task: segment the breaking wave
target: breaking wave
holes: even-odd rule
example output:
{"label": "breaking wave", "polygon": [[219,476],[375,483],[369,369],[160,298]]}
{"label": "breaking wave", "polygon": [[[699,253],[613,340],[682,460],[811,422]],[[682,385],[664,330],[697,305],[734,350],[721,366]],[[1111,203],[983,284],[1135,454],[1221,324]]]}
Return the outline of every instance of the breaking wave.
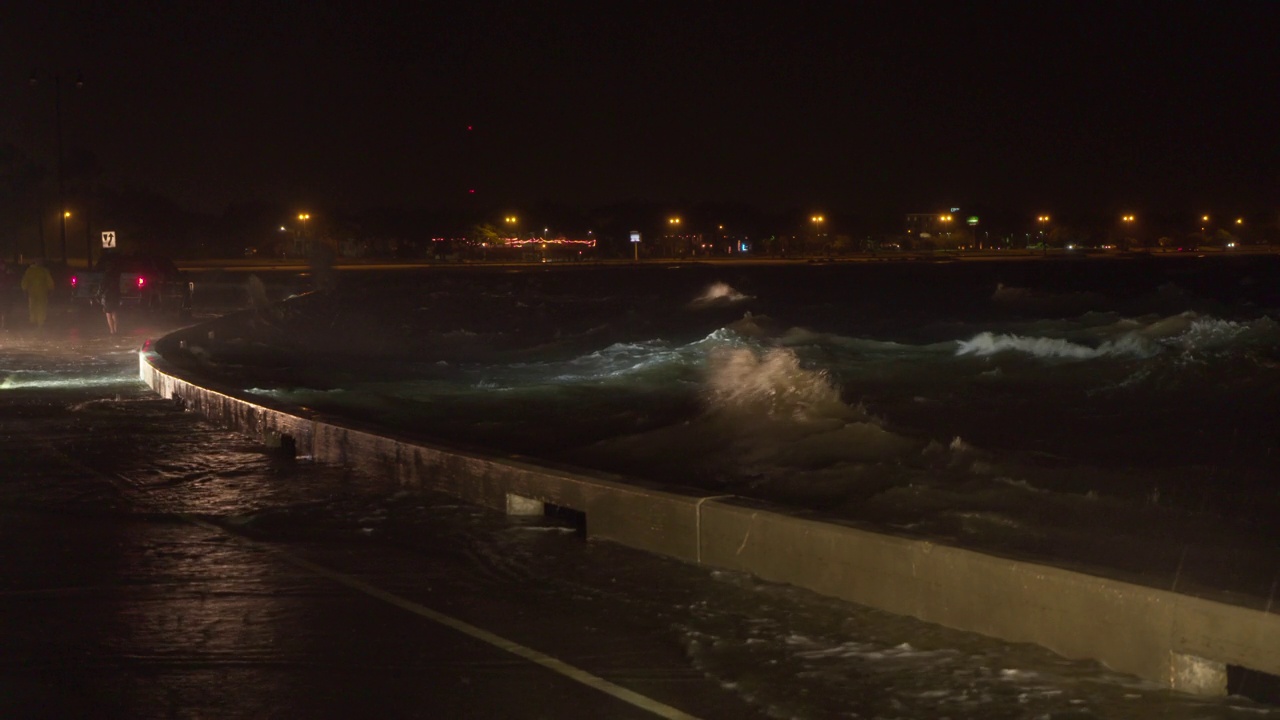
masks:
{"label": "breaking wave", "polygon": [[692,301],[689,307],[696,308],[729,305],[751,299],[751,296],[742,294],[726,283],[718,282],[709,286],[702,295]]}
{"label": "breaking wave", "polygon": [[709,354],[707,388],[713,406],[762,412],[773,417],[794,417],[800,419],[818,416],[837,417],[846,414],[846,406],[841,401],[839,391],[831,381],[826,371],[804,369],[794,352],[781,348],[770,349],[760,354],[750,348],[718,348]]}
{"label": "breaking wave", "polygon": [[957,355],[968,355],[987,356],[1007,351],[1014,351],[1044,358],[1062,358],[1084,360],[1110,356],[1143,358],[1150,357],[1160,352],[1158,345],[1136,334],[1128,334],[1114,341],[1106,341],[1096,347],[1075,343],[1061,338],[1029,337],[984,332],[967,341],[958,341]]}
{"label": "breaking wave", "polygon": [[1003,352],[1018,352],[1037,357],[1088,360],[1108,357],[1131,358],[1149,358],[1167,350],[1187,352],[1205,352],[1226,351],[1262,345],[1280,345],[1280,326],[1269,318],[1241,322],[1201,316],[1192,312],[1146,321],[1125,320],[1093,330],[1090,337],[1076,340],[1062,338],[984,331],[967,340],[957,341],[956,355],[988,356]]}

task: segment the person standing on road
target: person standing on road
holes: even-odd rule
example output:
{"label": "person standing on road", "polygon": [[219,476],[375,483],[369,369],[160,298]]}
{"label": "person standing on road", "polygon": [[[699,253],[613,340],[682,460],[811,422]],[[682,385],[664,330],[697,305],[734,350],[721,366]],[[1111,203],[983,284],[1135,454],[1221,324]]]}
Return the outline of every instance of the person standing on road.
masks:
{"label": "person standing on road", "polygon": [[121,274],[118,269],[110,269],[104,274],[100,291],[100,301],[108,324],[109,334],[116,335],[118,330],[117,313],[121,302]]}
{"label": "person standing on road", "polygon": [[21,280],[21,288],[28,294],[29,321],[38,328],[42,330],[47,318],[48,297],[54,288],[54,282],[51,274],[45,266],[42,258],[36,258],[27,269]]}

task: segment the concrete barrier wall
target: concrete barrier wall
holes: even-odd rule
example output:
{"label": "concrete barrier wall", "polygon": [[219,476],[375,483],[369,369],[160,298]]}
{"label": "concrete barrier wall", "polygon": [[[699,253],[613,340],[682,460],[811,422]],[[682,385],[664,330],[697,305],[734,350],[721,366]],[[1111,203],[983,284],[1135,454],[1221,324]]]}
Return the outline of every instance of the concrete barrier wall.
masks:
{"label": "concrete barrier wall", "polygon": [[358,464],[416,487],[443,492],[463,500],[501,510],[550,504],[585,513],[587,535],[690,562],[749,573],[766,580],[790,584],[863,605],[1009,641],[1035,643],[1071,658],[1087,658],[1175,689],[1202,694],[1225,694],[1228,665],[1280,676],[1280,615],[1080,573],[862,529],[809,513],[796,512],[744,498],[716,496],[692,490],[654,486],[601,473],[557,468],[511,456],[492,456],[400,438],[299,409],[280,406],[213,383],[189,381],[153,350],[140,353],[141,378],[164,397],[180,399],[188,409],[269,444],[285,444],[319,461]]}

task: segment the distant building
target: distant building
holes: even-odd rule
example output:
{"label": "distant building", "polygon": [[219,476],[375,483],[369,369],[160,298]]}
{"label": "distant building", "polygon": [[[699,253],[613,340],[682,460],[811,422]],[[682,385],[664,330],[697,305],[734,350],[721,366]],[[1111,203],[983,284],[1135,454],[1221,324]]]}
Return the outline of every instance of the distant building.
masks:
{"label": "distant building", "polygon": [[947,213],[911,213],[906,215],[906,233],[914,237],[929,237],[939,235],[954,229],[959,217],[958,210]]}
{"label": "distant building", "polygon": [[961,215],[959,208],[951,208],[950,212],[934,213],[915,213],[906,215],[906,242],[912,249],[941,249],[962,250],[974,247],[976,234],[975,229],[979,219],[975,216],[966,218]]}

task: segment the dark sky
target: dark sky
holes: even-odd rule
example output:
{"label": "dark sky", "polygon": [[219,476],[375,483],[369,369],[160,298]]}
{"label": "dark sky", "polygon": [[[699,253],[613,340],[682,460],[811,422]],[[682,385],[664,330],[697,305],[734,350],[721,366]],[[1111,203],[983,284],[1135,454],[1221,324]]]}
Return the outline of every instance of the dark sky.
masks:
{"label": "dark sky", "polygon": [[1272,212],[1280,189],[1280,2],[740,3],[555,3],[204,2],[133,1],[63,3],[17,1],[1,10],[0,143],[15,143],[41,160],[53,158],[53,83],[29,87],[29,75],[62,76],[65,143],[96,152],[109,182],[154,189],[196,209],[218,211],[229,202],[259,198],[304,206],[444,206],[465,201],[472,186],[483,203],[514,208],[538,200],[584,205],[630,200],[682,203],[721,201],[862,211],[885,206],[926,211],[966,203],[1030,209],[1181,208]]}

